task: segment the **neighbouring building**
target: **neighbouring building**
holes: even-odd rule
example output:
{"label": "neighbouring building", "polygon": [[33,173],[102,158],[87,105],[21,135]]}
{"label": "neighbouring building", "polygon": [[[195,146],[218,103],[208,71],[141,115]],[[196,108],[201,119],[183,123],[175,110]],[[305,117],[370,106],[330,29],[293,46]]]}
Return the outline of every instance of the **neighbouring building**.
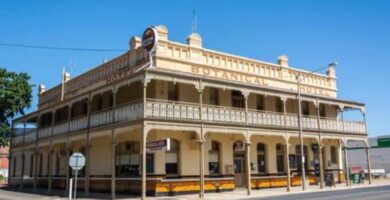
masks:
{"label": "neighbouring building", "polygon": [[0,147],[0,175],[4,178],[1,180],[0,178],[0,184],[4,183],[8,177],[9,161],[8,162],[9,154],[9,147]]}
{"label": "neighbouring building", "polygon": [[[63,83],[46,91],[44,86],[40,85],[38,110],[12,121],[16,133],[11,145],[10,185],[23,187],[67,189],[68,179],[75,174],[68,166],[68,157],[74,152],[82,152],[86,157],[86,165],[79,173],[78,188],[87,194],[91,191],[111,192],[114,198],[116,193],[127,193],[155,195],[169,195],[200,192],[222,192],[246,186],[249,195],[252,189],[287,187],[301,185],[301,173],[305,168],[307,184],[318,184],[325,173],[332,173],[336,182],[343,182],[345,166],[343,148],[347,141],[355,140],[367,143],[367,134],[365,120],[365,104],[341,99],[337,95],[335,64],[330,64],[325,74],[314,73],[290,67],[287,56],[279,56],[276,63],[270,63],[203,48],[201,35],[194,33],[189,35],[186,44],[170,41],[167,27],[156,26],[146,30],[142,38],[131,37],[129,51],[70,80],[68,73],[64,75]],[[297,91],[297,76],[300,82],[303,137],[303,152],[300,145]],[[150,151],[146,147],[151,141],[170,140],[170,150]],[[350,110],[362,111],[362,121],[354,121],[344,118],[342,113]]]}
{"label": "neighbouring building", "polygon": [[[383,172],[390,175],[390,135],[382,135],[384,136],[370,137],[368,140],[371,151],[370,156],[371,167],[374,174],[383,175]],[[355,141],[349,141],[348,144],[348,161],[350,166],[359,166],[362,170],[367,170],[367,159],[365,159],[365,151],[366,147],[362,143]]]}

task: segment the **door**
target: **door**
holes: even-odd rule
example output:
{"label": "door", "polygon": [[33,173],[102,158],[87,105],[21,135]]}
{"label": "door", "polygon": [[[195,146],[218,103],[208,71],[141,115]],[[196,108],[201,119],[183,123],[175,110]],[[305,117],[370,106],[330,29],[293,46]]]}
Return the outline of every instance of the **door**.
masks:
{"label": "door", "polygon": [[236,187],[240,187],[244,186],[245,170],[245,166],[244,157],[242,156],[235,156],[234,159],[234,167],[235,179],[235,183]]}

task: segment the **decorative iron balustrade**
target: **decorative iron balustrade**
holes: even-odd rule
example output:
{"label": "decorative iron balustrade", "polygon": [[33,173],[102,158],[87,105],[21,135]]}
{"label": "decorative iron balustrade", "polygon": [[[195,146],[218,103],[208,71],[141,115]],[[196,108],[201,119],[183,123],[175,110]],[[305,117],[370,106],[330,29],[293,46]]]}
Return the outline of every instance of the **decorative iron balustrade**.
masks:
{"label": "decorative iron balustrade", "polygon": [[[146,104],[145,117],[151,119],[156,119],[178,121],[187,121],[200,122],[202,113],[202,118],[204,122],[220,124],[246,125],[264,127],[285,128],[298,129],[298,118],[296,114],[275,112],[255,110],[249,109],[246,117],[245,109],[241,108],[227,107],[208,105],[203,105],[201,110],[200,104],[174,101],[147,99]],[[115,123],[131,121],[143,118],[143,104],[140,100],[116,106],[115,111],[111,108],[99,111],[91,114],[89,123],[91,128],[105,125],[112,124],[115,116]],[[365,125],[363,122],[351,121],[340,121],[334,118],[321,118],[318,124],[317,116],[303,116],[302,121],[303,129],[308,130],[318,131],[319,125],[322,131],[327,131],[353,133],[366,133]],[[50,137],[53,127],[53,135],[63,134],[72,131],[80,130],[88,128],[88,116],[83,116],[64,123],[58,124],[52,127],[47,127],[39,130],[39,138]],[[18,143],[21,139],[18,136],[12,139],[14,143]]]}

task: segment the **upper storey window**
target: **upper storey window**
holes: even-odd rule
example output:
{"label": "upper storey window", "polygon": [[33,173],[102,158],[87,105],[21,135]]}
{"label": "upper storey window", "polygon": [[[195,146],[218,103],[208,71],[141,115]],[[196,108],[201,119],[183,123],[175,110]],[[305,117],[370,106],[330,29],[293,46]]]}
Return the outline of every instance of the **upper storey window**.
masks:
{"label": "upper storey window", "polygon": [[326,115],[325,105],[324,104],[320,104],[320,115],[321,117],[325,117]]}
{"label": "upper storey window", "polygon": [[178,101],[178,85],[171,82],[169,82],[168,85],[168,100],[173,101]]}
{"label": "upper storey window", "polygon": [[209,103],[212,105],[219,105],[219,96],[218,89],[216,88],[209,88]]}
{"label": "upper storey window", "polygon": [[309,102],[303,101],[302,102],[302,114],[305,115],[309,115]]}
{"label": "upper storey window", "polygon": [[256,95],[256,104],[257,110],[264,110],[264,96],[260,95]]}
{"label": "upper storey window", "polygon": [[235,91],[234,89],[231,93],[232,102],[232,106],[235,107],[240,108],[244,108],[245,106],[245,101],[243,96],[240,91]]}

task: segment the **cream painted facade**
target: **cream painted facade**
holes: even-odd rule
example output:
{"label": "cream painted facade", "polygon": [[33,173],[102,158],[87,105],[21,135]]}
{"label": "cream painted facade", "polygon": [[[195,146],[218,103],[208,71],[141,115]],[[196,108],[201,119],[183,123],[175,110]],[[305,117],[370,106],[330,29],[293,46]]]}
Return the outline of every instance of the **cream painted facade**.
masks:
{"label": "cream painted facade", "polygon": [[[342,151],[348,140],[367,141],[364,104],[337,98],[336,75],[335,67],[330,65],[325,75],[307,72],[289,66],[287,56],[280,56],[275,64],[210,50],[202,47],[202,39],[196,32],[187,38],[187,45],[168,40],[168,29],[163,26],[157,26],[158,40],[156,50],[149,57],[142,47],[140,38],[132,37],[129,51],[73,79],[65,78],[63,98],[60,85],[46,91],[40,85],[38,110],[13,121],[15,132],[11,145],[10,184],[22,187],[60,188],[67,190],[68,181],[73,172],[67,167],[69,155],[73,152],[82,152],[87,158],[86,166],[80,173],[80,187],[87,195],[90,190],[111,192],[113,199],[118,191],[145,195],[167,195],[197,192],[203,197],[205,191],[217,191],[232,190],[238,187],[246,187],[249,195],[252,189],[268,187],[289,187],[301,184],[300,155],[297,151],[300,147],[296,76],[305,77],[301,80],[303,143],[306,149],[305,157],[307,184],[322,184],[324,174],[333,172],[335,181],[344,182],[344,175],[346,151]],[[168,139],[178,144],[172,151],[147,152],[146,142]],[[361,111],[363,121],[350,121],[344,118],[342,113],[352,109]],[[240,144],[242,148],[232,148]]]}

